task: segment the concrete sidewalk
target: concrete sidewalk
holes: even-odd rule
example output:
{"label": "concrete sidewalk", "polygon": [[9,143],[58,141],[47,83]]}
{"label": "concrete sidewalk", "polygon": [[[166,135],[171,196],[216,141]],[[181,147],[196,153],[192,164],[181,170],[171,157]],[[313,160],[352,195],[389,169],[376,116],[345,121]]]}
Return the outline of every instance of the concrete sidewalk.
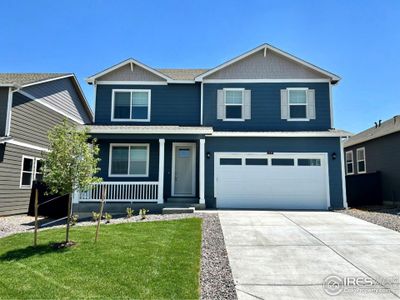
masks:
{"label": "concrete sidewalk", "polygon": [[[218,211],[239,299],[384,299],[400,299],[400,233],[375,225],[347,215],[332,212],[262,211]],[[357,290],[360,285],[341,285],[344,278],[362,280],[363,287]],[[339,295],[331,296],[325,290],[323,284],[327,276],[332,276],[329,280],[328,292]]]}

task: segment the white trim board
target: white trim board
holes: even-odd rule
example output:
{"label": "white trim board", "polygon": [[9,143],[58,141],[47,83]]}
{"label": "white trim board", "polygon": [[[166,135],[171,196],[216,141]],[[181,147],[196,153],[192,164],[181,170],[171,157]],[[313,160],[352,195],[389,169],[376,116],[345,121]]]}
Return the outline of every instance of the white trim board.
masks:
{"label": "white trim board", "polygon": [[261,50],[267,51],[267,50],[275,52],[287,58],[303,65],[328,77],[330,77],[331,81],[339,81],[340,77],[332,73],[325,70],[305,61],[290,54],[281,50],[270,45],[265,43],[257,47],[222,64],[200,75],[195,78],[196,81],[202,81],[206,77],[228,66],[249,56]]}
{"label": "white trim board", "polygon": [[342,189],[343,206],[346,210],[348,207],[347,197],[346,184],[345,174],[347,171],[347,164],[345,164],[344,149],[343,139],[340,139],[341,157],[341,167],[342,165],[341,171]]}
{"label": "white trim board", "polygon": [[167,85],[168,83],[164,81],[96,81],[96,85],[137,85]]}
{"label": "white trim board", "polygon": [[13,139],[9,140],[6,140],[5,143],[7,143],[23,147],[39,151],[49,152],[49,150],[50,149],[39,146],[36,146],[32,144],[23,142],[17,141]]}
{"label": "white trim board", "polygon": [[8,136],[10,135],[11,125],[12,104],[13,96],[12,89],[10,86],[8,92],[7,105],[6,120],[5,135]]}
{"label": "white trim board", "polygon": [[325,82],[327,83],[331,81],[328,79],[297,79],[299,78],[293,79],[288,79],[285,78],[281,79],[205,79],[201,81],[204,83],[318,83]]}

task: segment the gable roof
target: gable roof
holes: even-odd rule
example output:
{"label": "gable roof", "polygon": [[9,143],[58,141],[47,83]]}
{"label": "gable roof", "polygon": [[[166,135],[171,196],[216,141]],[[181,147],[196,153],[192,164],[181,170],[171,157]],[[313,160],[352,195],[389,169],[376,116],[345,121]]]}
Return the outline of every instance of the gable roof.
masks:
{"label": "gable roof", "polygon": [[29,84],[36,84],[44,82],[48,80],[54,79],[58,79],[66,77],[73,76],[73,74],[69,73],[0,73],[0,86],[9,86],[20,87],[25,86]]}
{"label": "gable roof", "polygon": [[344,146],[347,147],[362,143],[371,140],[391,134],[396,132],[400,132],[400,115],[397,115],[392,118],[381,123],[381,125],[376,127],[376,126],[372,127],[353,136],[344,142]]}
{"label": "gable roof", "polygon": [[329,78],[333,84],[337,83],[341,78],[334,74],[305,61],[290,54],[281,50],[270,45],[265,43],[251,50],[228,61],[224,63],[201,74],[194,79],[197,81],[202,81],[206,77],[212,74],[245,58],[257,52],[262,50],[267,51],[272,51],[313,70],[320,73],[325,76],[329,77]]}
{"label": "gable roof", "polygon": [[160,72],[175,80],[191,80],[193,81],[196,77],[205,72],[209,70],[207,69],[156,69]]}
{"label": "gable roof", "polygon": [[76,77],[73,73],[0,73],[0,86],[7,87],[11,87],[16,89],[20,89],[34,85],[42,84],[51,81],[67,78],[71,79],[79,97],[91,121],[93,120],[93,113],[80,85]]}
{"label": "gable roof", "polygon": [[131,64],[136,65],[164,79],[168,82],[172,80],[170,77],[162,73],[157,70],[150,67],[132,58],[123,61],[113,66],[93,75],[87,78],[86,77],[86,82],[90,84],[94,83],[96,79],[119,68],[128,64]]}

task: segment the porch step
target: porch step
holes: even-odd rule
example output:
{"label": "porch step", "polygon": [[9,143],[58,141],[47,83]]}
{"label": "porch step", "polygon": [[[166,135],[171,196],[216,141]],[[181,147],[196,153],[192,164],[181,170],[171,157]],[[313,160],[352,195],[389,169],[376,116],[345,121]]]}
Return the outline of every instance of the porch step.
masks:
{"label": "porch step", "polygon": [[189,213],[193,213],[195,212],[195,208],[193,207],[181,208],[183,207],[167,207],[162,209],[162,214],[178,214]]}
{"label": "porch step", "polygon": [[188,197],[184,198],[185,197],[169,197],[171,198],[167,198],[167,203],[198,203],[198,198],[190,197],[192,198]]}

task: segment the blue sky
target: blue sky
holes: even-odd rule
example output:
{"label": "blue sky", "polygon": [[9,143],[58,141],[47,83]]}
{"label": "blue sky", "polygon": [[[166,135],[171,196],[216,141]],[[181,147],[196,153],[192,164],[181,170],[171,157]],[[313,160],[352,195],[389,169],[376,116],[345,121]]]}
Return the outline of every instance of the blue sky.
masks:
{"label": "blue sky", "polygon": [[210,68],[266,42],[341,76],[342,80],[333,90],[335,127],[357,132],[371,126],[378,119],[386,119],[400,113],[400,93],[397,70],[400,66],[400,0],[313,1],[309,0],[219,1],[118,1],[43,1],[7,1],[2,4],[3,11],[7,11],[0,19],[0,72],[74,72],[80,81],[86,95],[92,105],[93,89],[83,79],[131,56],[153,67],[178,68]]}

